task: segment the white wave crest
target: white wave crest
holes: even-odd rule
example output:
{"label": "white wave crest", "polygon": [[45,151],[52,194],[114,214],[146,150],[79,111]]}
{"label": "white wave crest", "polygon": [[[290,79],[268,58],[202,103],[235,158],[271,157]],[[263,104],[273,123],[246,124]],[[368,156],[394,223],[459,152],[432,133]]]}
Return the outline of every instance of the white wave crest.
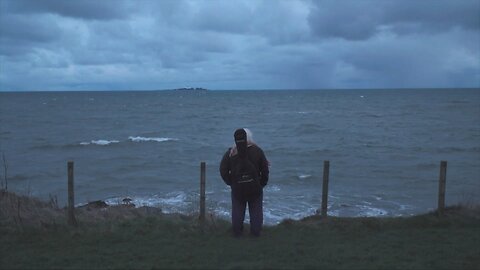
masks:
{"label": "white wave crest", "polygon": [[159,142],[174,141],[178,141],[178,139],[177,138],[161,137],[148,137],[134,136],[130,136],[128,139],[133,142],[145,142],[152,141]]}
{"label": "white wave crest", "polygon": [[267,191],[270,192],[278,192],[282,189],[277,185],[267,185],[266,188]]}
{"label": "white wave crest", "polygon": [[[188,195],[182,191],[177,192],[171,192],[167,194],[162,196],[158,195],[150,196],[129,196],[131,203],[138,207],[146,206],[151,207],[157,207],[161,208],[164,213],[187,213],[189,202]],[[118,205],[123,204],[123,197],[113,197],[105,200],[108,205]]]}
{"label": "white wave crest", "polygon": [[306,179],[312,177],[312,175],[308,174],[301,174],[297,176],[299,179]]}
{"label": "white wave crest", "polygon": [[355,205],[360,209],[360,214],[359,212],[356,216],[376,217],[380,216],[384,216],[388,215],[388,211],[384,209],[373,207],[368,206],[364,205]]}
{"label": "white wave crest", "polygon": [[170,205],[179,206],[177,205],[182,205],[186,204],[187,198],[187,194],[184,192],[171,192],[167,194],[166,197],[161,198],[160,197],[158,201],[163,204]]}
{"label": "white wave crest", "polygon": [[89,142],[81,142],[80,145],[92,145],[90,144],[99,145],[107,145],[121,142],[117,140],[104,140],[100,139],[102,140],[93,140]]}

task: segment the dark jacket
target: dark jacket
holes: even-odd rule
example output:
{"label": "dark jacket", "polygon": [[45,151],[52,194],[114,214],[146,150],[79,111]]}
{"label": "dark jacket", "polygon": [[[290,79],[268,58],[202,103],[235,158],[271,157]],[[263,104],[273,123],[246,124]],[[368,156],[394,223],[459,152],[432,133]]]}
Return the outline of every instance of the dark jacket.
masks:
{"label": "dark jacket", "polygon": [[[249,160],[253,163],[260,175],[260,183],[262,187],[266,186],[268,182],[269,178],[269,171],[268,162],[264,153],[262,149],[254,144],[250,144],[247,149],[247,153]],[[220,164],[220,173],[223,180],[226,184],[230,186],[232,181],[231,168],[231,163],[232,159],[231,158],[232,148],[229,148],[224,155]],[[235,155],[235,153],[232,154]]]}

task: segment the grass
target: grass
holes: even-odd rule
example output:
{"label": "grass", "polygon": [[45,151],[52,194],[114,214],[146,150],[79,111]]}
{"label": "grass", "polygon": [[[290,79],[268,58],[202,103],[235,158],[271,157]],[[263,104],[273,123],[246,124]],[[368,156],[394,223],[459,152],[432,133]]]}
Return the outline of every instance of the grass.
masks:
{"label": "grass", "polygon": [[[260,238],[243,237],[238,239],[230,237],[229,222],[210,218],[202,225],[195,217],[182,215],[148,214],[142,210],[127,209],[128,215],[104,215],[99,219],[97,214],[79,213],[79,227],[73,228],[57,220],[55,224],[35,223],[21,225],[3,216],[7,211],[0,211],[2,222],[0,226],[0,268],[5,269],[159,269],[480,269],[480,211],[478,207],[449,207],[442,218],[433,213],[413,217],[383,218],[334,218],[322,219],[316,215],[299,221],[287,220],[276,226],[266,226]],[[64,220],[66,219],[63,210],[59,209]],[[141,211],[135,215],[130,211]]]}

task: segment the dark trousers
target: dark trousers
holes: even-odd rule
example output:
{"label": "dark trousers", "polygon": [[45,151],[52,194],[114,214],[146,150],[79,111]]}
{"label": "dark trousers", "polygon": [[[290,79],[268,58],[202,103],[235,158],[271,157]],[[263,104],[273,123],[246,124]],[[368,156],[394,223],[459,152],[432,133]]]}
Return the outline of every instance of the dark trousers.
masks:
{"label": "dark trousers", "polygon": [[253,198],[239,198],[233,194],[231,194],[232,202],[232,222],[233,232],[235,236],[239,236],[242,234],[246,208],[248,203],[249,214],[250,218],[250,233],[255,236],[259,236],[262,228],[263,222],[263,193]]}

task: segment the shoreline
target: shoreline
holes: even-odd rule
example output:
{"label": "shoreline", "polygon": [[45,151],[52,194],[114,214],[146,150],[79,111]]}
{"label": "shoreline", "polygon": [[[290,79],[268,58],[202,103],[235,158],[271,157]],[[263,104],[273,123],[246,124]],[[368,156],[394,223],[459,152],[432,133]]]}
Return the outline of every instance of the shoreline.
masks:
{"label": "shoreline", "polygon": [[[55,198],[52,196],[48,202],[32,196],[22,195],[0,189],[0,216],[3,220],[3,225],[24,225],[43,226],[50,223],[61,224],[66,223],[67,207],[59,207]],[[199,212],[195,211],[190,213],[170,212],[164,212],[161,207],[145,206],[137,206],[131,202],[131,198],[126,197],[121,204],[108,204],[103,200],[98,200],[75,206],[75,214],[80,223],[94,223],[110,221],[122,221],[139,218],[143,218],[155,216],[165,218],[179,218],[192,221],[198,220]],[[367,216],[341,217],[330,215],[326,219],[333,220],[354,220],[377,219],[381,220],[396,219],[406,219],[432,215],[438,216],[437,210],[433,211],[405,216]],[[445,207],[445,214],[452,213],[458,214],[459,212],[480,218],[480,204],[459,204]],[[286,217],[276,224],[264,224],[264,227],[274,227],[286,223],[300,223],[317,219],[322,220],[319,208],[315,214],[296,219]],[[215,215],[211,212],[207,212],[207,221],[212,223],[219,222],[225,222],[230,223],[229,219]]]}
{"label": "shoreline", "polygon": [[358,218],[332,217],[322,218],[316,215],[297,220],[286,219],[277,225],[265,226],[259,238],[248,237],[248,223],[243,237],[235,238],[231,235],[230,222],[209,215],[204,222],[200,222],[196,212],[189,215],[163,213],[157,209],[126,206],[102,208],[79,208],[75,209],[77,226],[67,226],[67,212],[65,208],[55,208],[54,203],[0,191],[0,254],[6,254],[0,261],[0,269],[174,269],[376,269],[477,269],[480,264],[480,254],[477,247],[480,242],[480,206],[448,206],[441,217],[435,212],[409,217],[370,217]]}

